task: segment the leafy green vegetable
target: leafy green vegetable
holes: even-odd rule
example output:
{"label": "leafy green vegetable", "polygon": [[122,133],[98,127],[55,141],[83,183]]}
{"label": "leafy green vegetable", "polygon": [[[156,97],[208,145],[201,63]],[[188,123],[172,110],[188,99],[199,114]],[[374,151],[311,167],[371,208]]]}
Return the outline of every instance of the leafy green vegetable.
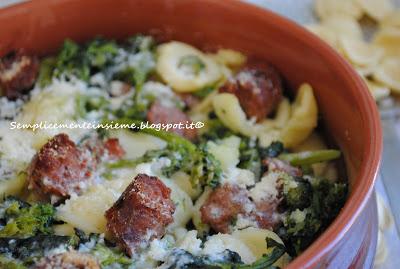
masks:
{"label": "leafy green vegetable", "polygon": [[293,178],[289,176],[283,179],[283,189],[284,199],[283,201],[285,206],[290,210],[301,209],[301,210],[305,208],[310,206],[312,197],[312,187],[310,183],[306,180],[301,178]]}
{"label": "leafy green vegetable", "polygon": [[0,238],[10,237],[25,238],[38,234],[38,233],[47,234],[51,232],[50,225],[54,218],[55,210],[53,206],[49,204],[36,204],[29,206],[13,198],[9,198],[4,201],[2,205],[4,212],[4,214],[1,220],[5,225],[0,231]]}
{"label": "leafy green vegetable", "polygon": [[194,96],[202,99],[209,95],[212,92],[216,90],[216,87],[214,86],[207,86],[202,89],[196,91],[192,93]]}
{"label": "leafy green vegetable", "polygon": [[47,57],[42,60],[40,64],[39,76],[38,77],[39,84],[41,87],[45,87],[46,85],[50,84],[52,80],[53,70],[55,69],[56,59],[53,57]]}
{"label": "leafy green vegetable", "polygon": [[271,145],[265,148],[260,148],[260,153],[261,159],[269,158],[273,158],[276,157],[281,154],[284,150],[284,148],[283,143],[282,143],[278,141],[274,141],[276,142],[272,142]]}
{"label": "leafy green vegetable", "polygon": [[[157,158],[166,157],[170,159],[171,165],[163,168],[163,172],[167,177],[178,171],[183,171],[188,173],[191,177],[191,182],[195,187],[199,184],[215,187],[219,184],[220,179],[222,175],[222,169],[218,160],[216,160],[214,156],[208,152],[206,147],[204,144],[197,146],[186,139],[173,133],[164,131],[158,131],[151,128],[141,129],[140,131],[160,138],[164,140],[168,143],[166,149],[148,151],[145,155],[135,160],[122,160],[109,164],[107,168],[119,168],[133,166],[143,162],[147,162]],[[138,127],[141,123],[130,119],[120,119],[116,121],[113,121],[122,124],[136,124]]]}
{"label": "leafy green vegetable", "polygon": [[105,245],[101,243],[97,243],[93,249],[92,248],[91,252],[99,261],[102,266],[111,266],[116,264],[122,266],[122,268],[127,268],[134,262],[129,258],[122,252],[116,249],[108,247]]}
{"label": "leafy green vegetable", "polygon": [[10,253],[14,259],[18,259],[27,263],[38,257],[43,257],[47,251],[63,246],[67,247],[74,244],[73,243],[70,236],[66,236],[50,235],[43,234],[25,238],[16,238],[12,237],[6,238],[0,238],[0,253]]}
{"label": "leafy green vegetable", "polygon": [[[284,192],[284,199],[291,202],[291,207],[282,226],[275,231],[285,243],[288,253],[292,256],[297,256],[315,240],[327,227],[338,214],[346,201],[348,187],[346,183],[337,183],[322,179],[314,179],[311,183],[311,193],[306,185],[298,185],[302,187],[292,189],[296,193]],[[310,205],[303,209],[306,204],[299,200],[307,198],[305,196],[311,197]]]}
{"label": "leafy green vegetable", "polygon": [[101,69],[108,65],[113,64],[113,58],[117,55],[118,51],[118,47],[114,41],[106,41],[102,39],[98,38],[88,43],[86,49],[84,53],[86,57],[90,67],[95,68]]}
{"label": "leafy green vegetable", "polygon": [[168,267],[165,267],[170,269],[177,268],[178,262],[181,266],[178,268],[187,269],[268,269],[277,268],[273,265],[285,252],[285,246],[271,239],[267,238],[267,245],[273,249],[269,254],[265,254],[258,260],[251,264],[243,264],[239,255],[235,252],[225,250],[220,260],[212,260],[207,256],[194,256],[188,252],[178,249],[174,251],[167,262]]}
{"label": "leafy green vegetable", "polygon": [[341,152],[337,150],[318,150],[314,151],[307,151],[295,153],[286,153],[279,155],[279,158],[288,162],[292,165],[298,166],[305,165],[310,165],[316,163],[322,162],[329,161],[339,158],[341,156]]}
{"label": "leafy green vegetable", "polygon": [[243,138],[242,137],[241,142],[239,149],[240,153],[240,161],[238,165],[239,168],[246,169],[252,171],[254,174],[256,179],[260,179],[262,170],[260,151],[259,153],[259,148],[257,147],[256,142],[248,138]]}
{"label": "leafy green vegetable", "polygon": [[5,269],[27,269],[27,267],[25,266],[19,261],[12,258],[6,257],[8,256],[2,255],[0,253],[0,268]]}

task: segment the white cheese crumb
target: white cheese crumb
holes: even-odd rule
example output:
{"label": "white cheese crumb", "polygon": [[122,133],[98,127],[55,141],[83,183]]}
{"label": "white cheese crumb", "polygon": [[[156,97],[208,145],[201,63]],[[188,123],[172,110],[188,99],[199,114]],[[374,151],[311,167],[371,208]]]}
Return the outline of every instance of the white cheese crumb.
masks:
{"label": "white cheese crumb", "polygon": [[278,195],[277,186],[277,182],[280,177],[281,177],[281,173],[279,172],[275,172],[275,171],[267,174],[262,177],[260,182],[258,182],[255,186],[255,187],[250,190],[250,197],[256,202],[263,200],[268,200],[273,199]]}
{"label": "white cheese crumb", "polygon": [[177,247],[181,249],[185,250],[194,255],[199,255],[201,251],[201,245],[202,241],[201,240],[197,238],[197,230],[192,230],[188,232],[187,232],[185,236],[178,242]]}

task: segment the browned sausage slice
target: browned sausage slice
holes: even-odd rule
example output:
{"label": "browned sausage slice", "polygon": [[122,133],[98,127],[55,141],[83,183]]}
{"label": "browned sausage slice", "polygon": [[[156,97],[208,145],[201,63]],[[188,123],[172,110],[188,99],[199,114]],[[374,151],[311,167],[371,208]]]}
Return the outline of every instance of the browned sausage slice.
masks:
{"label": "browned sausage slice", "polygon": [[[179,124],[181,123],[184,128],[187,123],[190,124],[191,122],[190,118],[182,111],[177,108],[173,107],[168,107],[164,106],[159,102],[154,102],[151,106],[148,112],[147,117],[148,121],[152,123],[159,124]],[[197,138],[197,133],[196,129],[182,128],[174,128],[169,130],[188,139],[193,140]]]}
{"label": "browned sausage slice", "polygon": [[6,97],[10,99],[14,99],[20,97],[24,93],[31,89],[35,82],[37,78],[39,70],[39,62],[37,58],[28,55],[21,50],[11,53],[5,57],[0,60],[0,87]]}
{"label": "browned sausage slice", "polygon": [[61,269],[101,269],[96,259],[92,256],[88,254],[79,253],[75,251],[70,251],[63,253],[54,255],[42,258],[41,260],[34,265],[33,269],[56,269],[54,268]]}
{"label": "browned sausage slice", "polygon": [[122,248],[131,256],[137,251],[147,246],[152,239],[160,238],[164,235],[166,226],[173,222],[173,214],[175,210],[175,206],[170,197],[171,190],[158,178],[139,173],[135,178],[133,182],[127,187],[121,196],[110,209],[106,211],[105,216],[107,220],[107,230],[115,239],[118,245]]}
{"label": "browned sausage slice", "polygon": [[230,226],[236,218],[238,214],[242,214],[246,213],[246,206],[251,206],[252,202],[248,198],[247,190],[235,185],[227,184],[218,187],[213,191],[200,209],[202,222],[210,225],[215,231],[223,233],[230,233]]}
{"label": "browned sausage slice", "polygon": [[241,106],[249,118],[255,117],[256,121],[261,121],[275,109],[279,103],[282,97],[282,83],[281,78],[277,71],[270,65],[262,63],[255,63],[245,67],[238,72],[235,77],[228,80],[219,90],[219,92],[224,92],[234,94],[238,99]]}
{"label": "browned sausage slice", "polygon": [[45,144],[34,157],[30,165],[28,176],[29,187],[42,194],[53,195],[63,197],[67,197],[73,193],[82,191],[91,181],[92,169],[94,165],[90,153],[86,151],[79,150],[73,141],[69,139],[68,135],[64,134],[58,134]]}

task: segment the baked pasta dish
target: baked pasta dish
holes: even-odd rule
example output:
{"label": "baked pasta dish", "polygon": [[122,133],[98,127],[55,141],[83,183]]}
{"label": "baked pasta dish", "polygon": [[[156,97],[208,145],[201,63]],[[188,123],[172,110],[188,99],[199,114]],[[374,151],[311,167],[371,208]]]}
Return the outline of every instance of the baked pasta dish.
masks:
{"label": "baked pasta dish", "polygon": [[57,54],[43,58],[20,49],[3,56],[0,62],[0,85],[2,93],[0,100],[0,268],[59,268],[64,269],[81,268],[240,269],[283,268],[306,249],[329,225],[339,213],[346,200],[348,188],[339,150],[325,140],[318,125],[318,105],[311,85],[304,83],[297,89],[290,89],[278,70],[263,59],[252,58],[229,48],[206,52],[180,41],[157,43],[151,36],[137,35],[120,42],[98,38],[82,44],[67,39]]}

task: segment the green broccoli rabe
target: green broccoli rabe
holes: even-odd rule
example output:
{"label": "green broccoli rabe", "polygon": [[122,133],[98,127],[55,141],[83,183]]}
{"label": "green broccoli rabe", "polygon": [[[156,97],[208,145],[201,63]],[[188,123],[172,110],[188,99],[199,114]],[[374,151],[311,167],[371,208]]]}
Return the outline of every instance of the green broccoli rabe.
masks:
{"label": "green broccoli rabe", "polygon": [[103,268],[109,268],[107,267],[115,268],[116,264],[117,265],[121,266],[118,268],[128,268],[133,262],[133,260],[129,258],[122,252],[116,249],[108,247],[105,245],[101,243],[97,243],[93,249],[91,250],[91,254],[95,256],[98,260],[102,267]]}
{"label": "green broccoli rabe", "polygon": [[[80,45],[69,39],[65,40],[61,49],[56,57],[44,58],[41,63],[39,78],[39,85],[43,87],[49,84],[53,77],[59,78],[62,77],[70,78],[75,77],[84,81],[89,82],[91,76],[98,72],[102,72],[106,74],[106,78],[109,82],[114,79],[120,79],[133,84],[139,89],[145,81],[154,68],[154,62],[153,41],[151,37],[141,36],[136,36],[128,39],[126,46],[122,45],[118,45],[115,41],[96,38],[82,45]],[[132,66],[126,58],[125,63],[115,62],[120,49],[128,53],[138,53],[137,58]],[[115,67],[122,64],[127,66],[123,69]]]}
{"label": "green broccoli rabe", "polygon": [[7,253],[11,254],[12,258],[17,259],[25,264],[31,263],[36,258],[41,258],[49,251],[56,248],[63,247],[66,249],[70,246],[74,246],[74,242],[72,238],[68,236],[63,236],[43,234],[39,234],[28,238],[18,238],[12,237],[4,238],[0,238],[0,249],[2,253]]}
{"label": "green broccoli rabe", "polygon": [[309,165],[321,162],[325,162],[337,159],[341,156],[341,152],[338,150],[327,149],[329,150],[322,150],[308,151],[293,153],[289,153],[279,154],[278,158],[286,161],[295,166],[302,166]]}
{"label": "green broccoli rabe", "polygon": [[25,238],[39,234],[48,234],[52,231],[50,226],[54,218],[55,210],[53,206],[49,204],[40,204],[28,205],[14,198],[10,197],[3,202],[1,206],[4,213],[1,218],[1,222],[5,223],[5,226],[0,229],[0,238],[16,237],[17,238]]}
{"label": "green broccoli rabe", "polygon": [[301,178],[293,178],[289,176],[283,179],[283,202],[284,206],[290,210],[300,209],[301,210],[305,208],[310,206],[312,201],[312,187],[310,183],[306,180]]}
{"label": "green broccoli rabe", "polygon": [[0,254],[0,268],[5,269],[27,269],[27,267],[21,262],[12,258],[10,258],[5,255]]}
{"label": "green broccoli rabe", "polygon": [[[164,140],[168,143],[166,149],[148,151],[145,155],[135,160],[122,160],[109,164],[108,167],[112,169],[126,167],[131,167],[143,162],[147,162],[162,157],[166,157],[170,159],[171,165],[163,168],[162,172],[167,176],[169,176],[178,171],[183,171],[189,174],[191,178],[191,182],[193,186],[197,186],[198,184],[216,187],[219,183],[222,173],[221,163],[211,154],[207,150],[205,144],[196,145],[184,138],[171,132],[160,131],[150,128],[145,128],[147,129],[135,130],[155,136]],[[135,124],[139,126],[141,122],[129,119],[121,119],[114,121],[114,123],[125,124]]]}
{"label": "green broccoli rabe", "polygon": [[[323,179],[314,179],[311,183],[311,189],[304,183],[293,189],[293,194],[290,191],[284,192],[284,200],[291,205],[288,210],[286,219],[281,227],[277,228],[275,232],[278,234],[285,243],[288,253],[292,256],[297,256],[305,249],[327,228],[343,207],[346,200],[348,188],[346,183],[333,182]],[[305,197],[309,197],[307,203],[303,203],[302,199],[308,199]],[[308,202],[309,206],[305,207]]]}
{"label": "green broccoli rabe", "polygon": [[[186,251],[178,249],[173,252],[170,258],[171,261],[166,261],[169,269],[177,268],[177,263],[181,263],[179,268],[184,269],[272,269],[277,267],[273,265],[279,258],[283,256],[285,252],[285,246],[269,238],[266,239],[269,248],[273,248],[271,252],[263,255],[260,259],[251,264],[244,264],[241,260],[240,256],[235,252],[227,250],[221,255],[222,258],[218,260],[212,260],[207,256],[195,256]],[[186,263],[182,265],[182,261],[185,261]]]}
{"label": "green broccoli rabe", "polygon": [[239,168],[245,169],[249,170],[253,172],[257,180],[261,177],[262,169],[262,160],[260,154],[259,149],[255,144],[257,143],[248,138],[243,138],[242,137],[241,142],[239,149],[240,155],[240,161],[238,165]]}

